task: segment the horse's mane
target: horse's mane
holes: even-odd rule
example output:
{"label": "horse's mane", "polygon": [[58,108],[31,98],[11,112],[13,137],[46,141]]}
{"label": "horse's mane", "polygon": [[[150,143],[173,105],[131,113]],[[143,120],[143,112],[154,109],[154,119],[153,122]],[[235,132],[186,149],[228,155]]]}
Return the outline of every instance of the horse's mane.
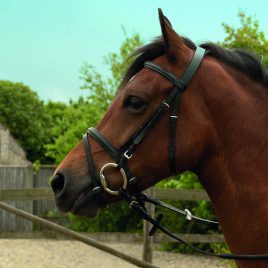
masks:
{"label": "horse's mane", "polygon": [[[207,51],[206,55],[213,57],[230,66],[242,72],[254,80],[255,80],[268,86],[268,72],[262,65],[258,57],[252,53],[241,49],[230,49],[224,48],[212,42],[200,44],[200,46],[206,49]],[[127,70],[125,75],[120,86],[121,89],[137,72],[143,68],[145,61],[150,61],[160,56],[165,54],[164,43],[162,37],[158,37],[152,42],[146,45],[139,48],[135,51],[131,57],[131,59],[135,58],[132,63]],[[183,41],[190,48],[195,50],[196,46],[189,38],[182,37]]]}

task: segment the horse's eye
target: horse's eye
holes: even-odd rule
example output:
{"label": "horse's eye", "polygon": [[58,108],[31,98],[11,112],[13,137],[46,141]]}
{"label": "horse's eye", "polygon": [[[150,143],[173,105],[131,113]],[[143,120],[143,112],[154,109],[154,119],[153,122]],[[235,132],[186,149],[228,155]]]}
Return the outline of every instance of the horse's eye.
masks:
{"label": "horse's eye", "polygon": [[141,99],[137,97],[133,96],[128,96],[130,97],[127,97],[124,103],[124,107],[128,108],[131,112],[133,112],[137,113],[142,112],[145,107],[146,107],[146,103]]}

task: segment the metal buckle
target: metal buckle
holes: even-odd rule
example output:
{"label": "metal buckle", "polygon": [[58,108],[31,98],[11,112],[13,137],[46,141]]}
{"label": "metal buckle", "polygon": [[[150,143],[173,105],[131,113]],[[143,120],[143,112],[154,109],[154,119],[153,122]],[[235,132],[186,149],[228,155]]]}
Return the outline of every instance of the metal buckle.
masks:
{"label": "metal buckle", "polygon": [[162,103],[165,107],[165,109],[168,109],[170,105],[165,101],[162,102]]}
{"label": "metal buckle", "polygon": [[[119,189],[118,191],[112,190],[108,187],[104,173],[103,173],[106,168],[111,168],[109,167],[117,168],[118,166],[117,164],[113,163],[107,163],[101,168],[100,173],[100,180],[103,187],[105,191],[112,195],[119,195],[120,193]],[[123,184],[122,188],[125,190],[126,190],[128,181],[127,178],[127,176],[125,172],[121,167],[119,170],[123,178]]]}
{"label": "metal buckle", "polygon": [[101,192],[102,191],[100,186],[98,186],[94,188],[93,187],[92,191],[94,195],[99,195]]}
{"label": "metal buckle", "polygon": [[138,202],[133,200],[133,201],[130,202],[129,207],[130,208],[132,209],[136,206],[134,205],[139,205],[139,203]]}
{"label": "metal buckle", "polygon": [[122,155],[125,155],[123,156],[129,160],[132,156],[133,154],[128,155],[127,152],[128,154],[128,150]]}

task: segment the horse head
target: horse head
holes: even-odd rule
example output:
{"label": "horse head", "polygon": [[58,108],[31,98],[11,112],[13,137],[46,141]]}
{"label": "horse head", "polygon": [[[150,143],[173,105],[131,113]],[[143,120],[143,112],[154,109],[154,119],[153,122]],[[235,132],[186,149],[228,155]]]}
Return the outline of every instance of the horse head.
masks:
{"label": "horse head", "polygon": [[[144,65],[145,61],[151,61],[177,77],[181,76],[193,58],[195,49],[194,45],[187,46],[184,41],[173,29],[170,23],[160,10],[159,15],[162,37],[150,44],[138,49],[136,58],[129,68],[113,102],[96,128],[99,133],[116,149],[122,148],[152,116],[164,100],[174,88],[174,83]],[[71,211],[80,215],[95,216],[100,206],[118,200],[121,196],[115,196],[105,192],[101,193],[102,197],[102,202],[92,194],[93,183],[92,178],[97,175],[105,164],[115,162],[102,145],[89,135],[88,139],[95,174],[89,174],[86,152],[82,141],[65,157],[58,167],[52,181],[52,185],[57,205],[62,211]],[[207,119],[203,112],[197,112],[204,104],[200,97],[197,89],[201,88],[199,80],[201,70],[198,70],[191,81],[187,90],[181,97],[175,136],[176,149],[174,153],[175,167],[173,173],[177,173],[194,168],[199,161],[208,139]],[[132,158],[128,162],[129,171],[138,179],[138,186],[140,190],[144,190],[162,179],[171,175],[169,163],[169,152],[170,118],[172,111],[171,106],[168,111],[160,117],[153,127],[146,135],[135,151]],[[123,185],[120,169],[108,168],[105,171],[105,179],[109,189],[117,190]]]}

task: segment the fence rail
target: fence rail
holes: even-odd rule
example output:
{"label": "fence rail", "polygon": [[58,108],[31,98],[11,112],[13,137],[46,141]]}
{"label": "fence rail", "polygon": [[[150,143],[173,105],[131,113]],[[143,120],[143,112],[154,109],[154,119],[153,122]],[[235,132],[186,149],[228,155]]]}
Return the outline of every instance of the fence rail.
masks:
{"label": "fence rail", "polygon": [[[95,232],[81,233],[80,233],[98,241],[103,242],[129,243],[140,243],[144,242],[144,238],[142,233],[134,233],[112,232]],[[61,240],[67,239],[66,236],[60,234],[54,231],[43,230],[41,231],[28,232],[20,231],[0,231],[0,238],[7,239],[63,239]],[[225,241],[222,234],[206,234],[208,235],[200,234],[187,234],[173,233],[190,243],[196,242],[201,243],[220,243]],[[156,233],[153,238],[154,238],[154,243],[170,242],[174,242],[174,240],[164,234],[160,233]]]}
{"label": "fence rail", "polygon": [[[0,189],[0,201],[10,201],[19,200],[23,201],[36,200],[53,200],[53,195],[51,189],[48,187],[38,187],[40,188],[17,189]],[[205,200],[209,200],[208,196],[204,190],[173,189],[159,189],[155,188],[154,190],[156,198],[164,199],[168,199],[177,201],[184,200],[192,201]],[[224,237],[220,234],[179,234],[179,236],[189,242],[205,242],[209,243],[218,242],[224,242]],[[97,233],[96,235],[101,241],[106,239],[107,240],[128,241],[132,240],[132,242],[138,241],[142,241],[142,234],[132,234],[112,233],[109,235],[106,233]],[[19,238],[27,237],[31,236],[31,234],[22,232],[10,232],[2,231],[0,234],[0,238],[6,237],[10,235],[10,237]],[[154,243],[165,242],[170,242],[174,241],[167,236],[162,234],[156,234],[154,237]],[[42,236],[42,234],[35,233],[37,234],[32,234],[33,237],[36,236]],[[51,233],[50,235],[54,236],[56,235]],[[44,233],[44,237],[48,234]],[[52,217],[51,220],[55,220]],[[90,234],[93,236],[95,234]]]}
{"label": "fence rail", "polygon": [[[0,189],[0,201],[19,200],[24,200],[22,201],[31,200],[53,200],[53,195],[50,187],[39,187],[37,188],[11,189]],[[204,190],[199,190],[177,189],[159,189],[155,188],[155,196],[160,199],[167,199],[177,201],[185,200],[192,201],[205,200],[209,201],[210,200],[207,194]]]}
{"label": "fence rail", "polygon": [[53,196],[50,188],[48,187],[41,187],[39,188],[34,188],[14,189],[0,189],[0,200],[3,201],[19,200],[23,201],[34,200],[52,200]]}
{"label": "fence rail", "polygon": [[53,196],[50,188],[48,187],[41,187],[39,188],[34,188],[14,189],[0,189],[0,200],[2,201],[19,200],[23,201],[30,200],[53,200]]}

